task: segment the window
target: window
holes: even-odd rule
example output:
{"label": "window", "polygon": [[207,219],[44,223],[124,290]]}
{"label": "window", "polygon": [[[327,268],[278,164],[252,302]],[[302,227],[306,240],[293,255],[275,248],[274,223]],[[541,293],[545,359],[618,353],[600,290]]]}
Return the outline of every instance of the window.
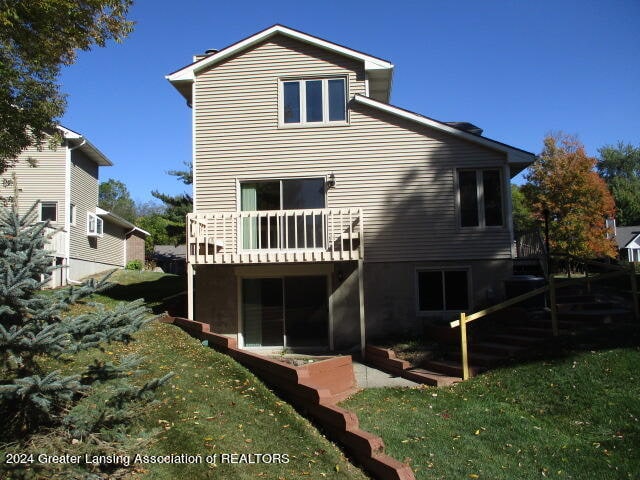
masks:
{"label": "window", "polygon": [[502,183],[500,169],[484,169],[480,170],[458,170],[458,196],[461,227],[486,227],[503,226],[503,204]]}
{"label": "window", "polygon": [[463,311],[469,309],[468,270],[419,270],[417,273],[417,285],[418,311]]}
{"label": "window", "polygon": [[48,221],[57,222],[57,202],[40,202],[40,221]]}
{"label": "window", "polygon": [[87,212],[87,236],[103,236],[103,222],[102,218],[91,212]]}
{"label": "window", "polygon": [[76,205],[74,204],[70,204],[69,217],[69,221],[70,225],[75,226],[76,224]]}
{"label": "window", "polygon": [[[242,245],[244,249],[281,248],[318,248],[322,246],[325,220],[321,215],[304,215],[281,217],[272,214],[254,217],[244,217],[242,221]],[[245,212],[284,210],[325,209],[325,178],[301,178],[240,183],[240,209]]]}
{"label": "window", "polygon": [[282,105],[280,117],[280,123],[285,125],[298,124],[325,124],[337,122],[346,122],[346,78],[326,78],[323,79],[289,80],[281,82],[281,101]]}

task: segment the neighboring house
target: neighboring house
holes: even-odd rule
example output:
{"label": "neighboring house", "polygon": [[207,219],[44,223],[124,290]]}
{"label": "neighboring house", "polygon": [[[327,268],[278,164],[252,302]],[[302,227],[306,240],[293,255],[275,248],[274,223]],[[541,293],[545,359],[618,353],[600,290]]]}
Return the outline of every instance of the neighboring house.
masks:
{"label": "neighboring house", "polygon": [[621,260],[627,260],[631,262],[640,262],[640,226],[635,226],[619,227],[619,226],[615,228],[615,237],[620,255]]}
{"label": "neighboring house", "polygon": [[212,325],[215,332],[237,337],[241,347],[317,348],[343,351],[362,348],[366,338],[421,332],[425,322],[440,321],[503,297],[503,280],[512,275],[513,228],[511,222],[510,179],[535,159],[531,153],[482,136],[479,128],[464,122],[444,123],[389,104],[393,65],[386,61],[277,24],[219,51],[211,51],[166,77],[192,107],[194,133],[193,184],[194,213],[188,216],[188,249],[189,317]]}
{"label": "neighboring house", "polygon": [[36,203],[38,221],[49,221],[52,229],[60,229],[49,242],[48,249],[52,251],[53,262],[61,268],[55,272],[51,282],[52,287],[72,283],[84,277],[111,269],[124,267],[128,261],[135,259],[144,260],[144,239],[148,233],[120,217],[98,207],[99,168],[112,165],[111,161],[82,135],[63,127],[58,127],[63,139],[62,144],[53,150],[46,145],[39,149],[33,147],[26,150],[19,156],[17,164],[5,172],[0,178],[0,200],[6,206],[17,205],[19,213],[23,214]]}
{"label": "neighboring house", "polygon": [[186,245],[156,245],[154,248],[153,259],[158,267],[159,267],[165,272],[180,275],[186,273]]}

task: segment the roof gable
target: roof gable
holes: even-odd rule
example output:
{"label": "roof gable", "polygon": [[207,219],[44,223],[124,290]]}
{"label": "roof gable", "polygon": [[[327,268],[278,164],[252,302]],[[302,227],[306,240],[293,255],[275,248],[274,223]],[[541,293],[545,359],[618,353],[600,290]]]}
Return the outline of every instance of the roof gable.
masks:
{"label": "roof gable", "polygon": [[506,154],[509,163],[516,173],[531,163],[535,160],[535,154],[511,146],[461,129],[453,126],[410,111],[357,94],[356,94],[353,101],[407,120],[417,123],[471,142]]}
{"label": "roof gable", "polygon": [[393,64],[387,61],[299,31],[280,25],[275,25],[196,61],[164,77],[189,101],[191,100],[191,86],[197,74],[217,64],[230,57],[246,50],[276,35],[283,35],[350,58],[363,62],[365,71],[369,75],[370,88],[371,92],[376,92],[376,98],[385,101],[389,101],[393,68]]}

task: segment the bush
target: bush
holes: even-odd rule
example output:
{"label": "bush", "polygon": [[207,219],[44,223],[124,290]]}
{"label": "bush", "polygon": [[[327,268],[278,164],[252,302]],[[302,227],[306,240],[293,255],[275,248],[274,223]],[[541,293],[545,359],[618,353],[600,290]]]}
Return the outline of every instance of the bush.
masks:
{"label": "bush", "polygon": [[139,260],[132,260],[127,263],[125,268],[128,270],[142,270],[143,266],[143,263]]}

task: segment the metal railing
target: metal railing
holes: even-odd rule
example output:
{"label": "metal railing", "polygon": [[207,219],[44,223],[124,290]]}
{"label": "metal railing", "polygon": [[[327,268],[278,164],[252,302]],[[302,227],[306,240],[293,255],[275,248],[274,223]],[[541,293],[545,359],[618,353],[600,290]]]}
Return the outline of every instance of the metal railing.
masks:
{"label": "metal railing", "polygon": [[[450,328],[460,328],[460,339],[462,359],[463,380],[467,380],[469,376],[469,363],[467,329],[469,323],[506,308],[517,304],[548,291],[550,298],[550,310],[553,336],[559,336],[558,317],[556,295],[558,289],[583,283],[589,287],[592,282],[629,274],[634,316],[636,320],[640,320],[640,308],[638,296],[638,288],[635,271],[632,264],[630,272],[627,267],[574,257],[567,255],[551,255],[555,257],[565,258],[570,257],[574,261],[582,263],[585,267],[585,277],[558,281],[553,275],[549,275],[547,285],[507,300],[501,303],[480,311],[469,314],[462,312],[458,320],[450,322]],[[601,272],[589,275],[589,266],[596,268],[601,271],[609,271],[605,273]]]}

